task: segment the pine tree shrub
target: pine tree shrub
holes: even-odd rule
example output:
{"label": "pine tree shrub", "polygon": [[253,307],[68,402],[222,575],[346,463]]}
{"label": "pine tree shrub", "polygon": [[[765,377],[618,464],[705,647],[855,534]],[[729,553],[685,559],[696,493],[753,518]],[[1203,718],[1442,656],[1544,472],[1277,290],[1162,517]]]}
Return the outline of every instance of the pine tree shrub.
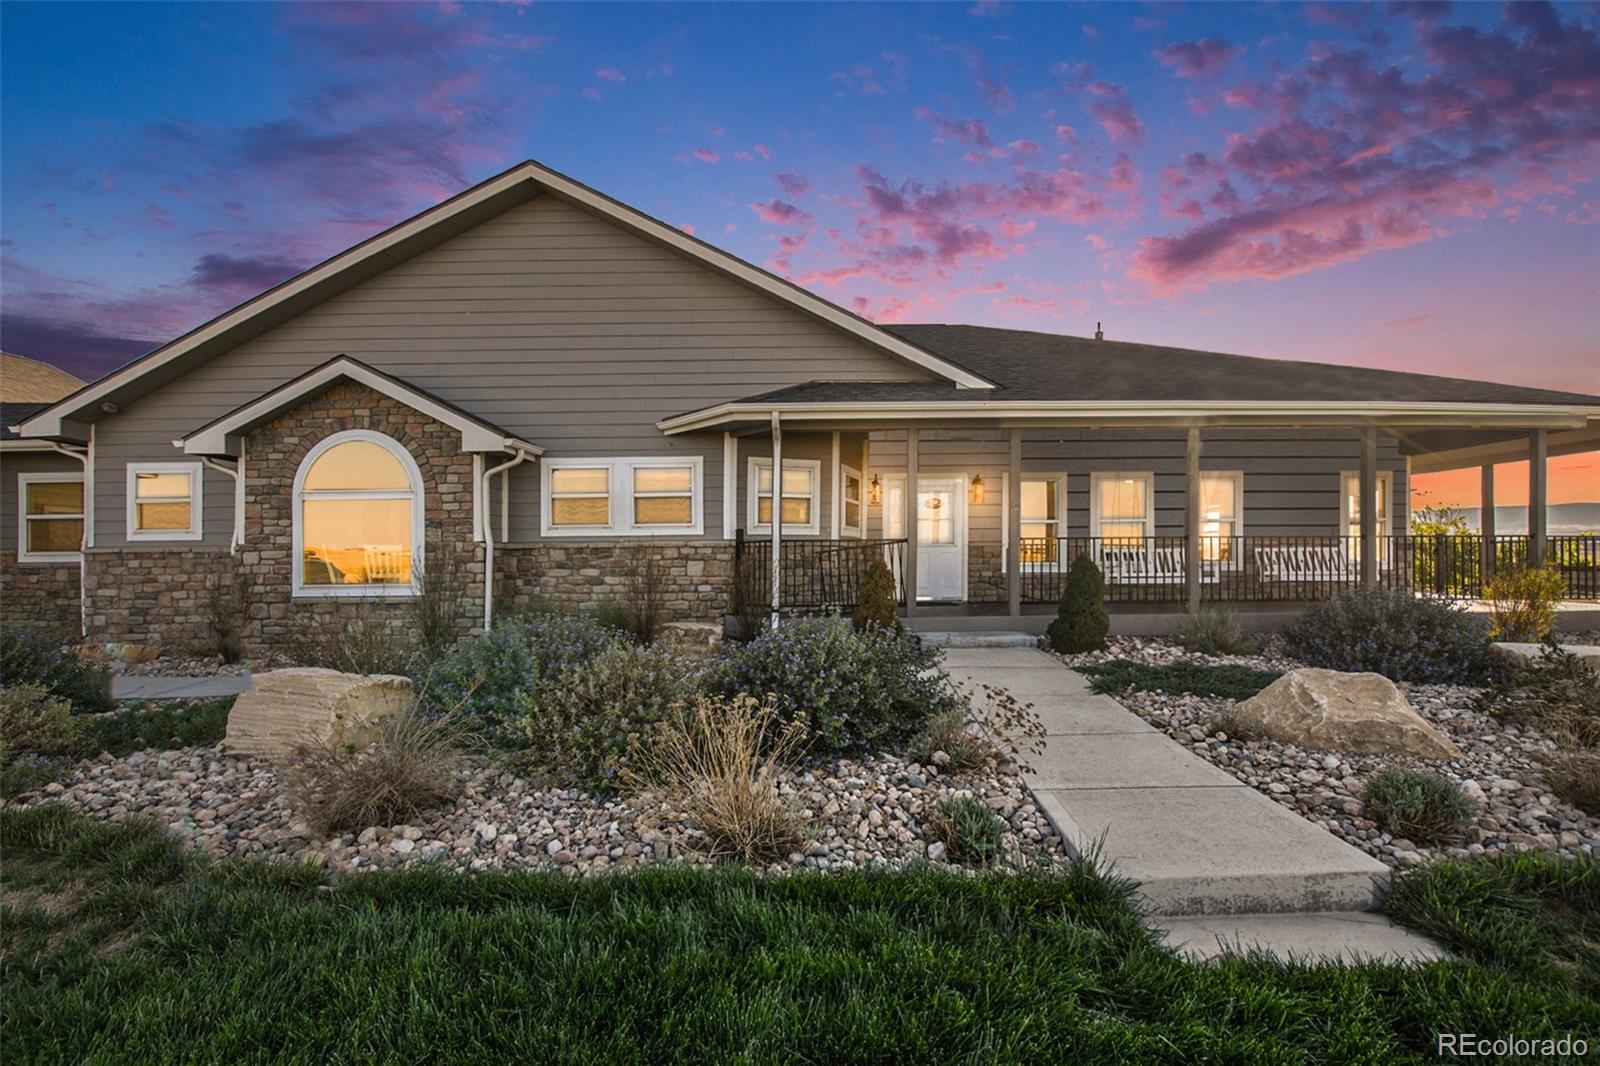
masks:
{"label": "pine tree shrub", "polygon": [[1079,554],[1073,561],[1062,593],[1057,619],[1048,626],[1047,635],[1052,648],[1057,652],[1074,653],[1094,651],[1104,649],[1109,628],[1109,617],[1104,606],[1104,582],[1100,568],[1086,555]]}

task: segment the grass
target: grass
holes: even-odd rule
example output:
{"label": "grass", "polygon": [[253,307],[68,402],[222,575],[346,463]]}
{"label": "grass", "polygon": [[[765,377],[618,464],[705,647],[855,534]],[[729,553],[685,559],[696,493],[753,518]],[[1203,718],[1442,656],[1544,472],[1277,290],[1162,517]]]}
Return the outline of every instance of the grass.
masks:
{"label": "grass", "polygon": [[1096,692],[1113,694],[1131,690],[1223,697],[1238,701],[1250,698],[1279,678],[1281,673],[1234,665],[1208,665],[1186,662],[1163,665],[1152,665],[1130,660],[1118,659],[1099,664],[1076,667],[1079,671],[1091,678],[1091,686]]}
{"label": "grass", "polygon": [[1567,905],[1592,914],[1595,873],[1544,872],[1529,885],[1407,879],[1407,918],[1447,940],[1464,958],[1421,968],[1288,965],[1262,956],[1197,967],[1160,948],[1128,905],[1127,886],[1082,864],[1053,874],[966,876],[929,870],[762,878],[736,869],[655,871],[583,880],[550,874],[447,874],[423,869],[329,878],[313,868],[188,862],[148,826],[93,823],[58,808],[0,812],[0,1019],[9,1061],[538,1061],[542,1062],[871,1061],[1399,1062],[1432,1060],[1432,1034],[1443,1029],[1536,1036],[1600,1028],[1600,1000],[1562,946],[1558,909],[1534,909],[1516,890],[1563,884]]}

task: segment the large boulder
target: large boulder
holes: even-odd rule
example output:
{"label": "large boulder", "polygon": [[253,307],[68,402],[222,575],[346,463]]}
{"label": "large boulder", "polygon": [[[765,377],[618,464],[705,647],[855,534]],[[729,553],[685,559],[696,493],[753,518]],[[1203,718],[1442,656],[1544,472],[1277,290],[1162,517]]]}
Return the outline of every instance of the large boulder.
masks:
{"label": "large boulder", "polygon": [[1351,673],[1309,668],[1292,670],[1237,707],[1234,715],[1242,728],[1297,747],[1381,754],[1404,754],[1437,760],[1459,756],[1461,751],[1444,734],[1419,716],[1392,681],[1376,673]]}
{"label": "large boulder", "polygon": [[228,718],[225,743],[231,752],[277,757],[290,755],[296,746],[323,741],[337,735],[343,743],[363,744],[373,738],[377,722],[383,717],[411,712],[417,702],[410,679],[396,675],[360,675],[319,668],[289,668],[254,675],[252,688],[238,696]]}
{"label": "large boulder", "polygon": [[654,642],[669,651],[689,659],[700,660],[712,658],[720,654],[723,644],[723,626],[719,624],[698,622],[668,622],[659,626]]}

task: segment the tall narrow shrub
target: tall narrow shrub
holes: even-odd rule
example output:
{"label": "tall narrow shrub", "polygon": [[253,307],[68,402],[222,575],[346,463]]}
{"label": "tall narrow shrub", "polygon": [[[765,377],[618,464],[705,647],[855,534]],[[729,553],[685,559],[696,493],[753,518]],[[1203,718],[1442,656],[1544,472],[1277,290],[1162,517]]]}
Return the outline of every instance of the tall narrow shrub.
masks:
{"label": "tall narrow shrub", "polygon": [[858,602],[851,621],[859,631],[875,627],[899,627],[893,577],[890,569],[882,559],[875,559],[866,570],[861,580],[857,598]]}
{"label": "tall narrow shrub", "polygon": [[1048,626],[1047,635],[1053,649],[1059,652],[1072,653],[1100,650],[1104,647],[1109,629],[1109,618],[1104,606],[1104,581],[1099,567],[1086,555],[1079,554],[1073,561],[1061,595],[1057,619]]}

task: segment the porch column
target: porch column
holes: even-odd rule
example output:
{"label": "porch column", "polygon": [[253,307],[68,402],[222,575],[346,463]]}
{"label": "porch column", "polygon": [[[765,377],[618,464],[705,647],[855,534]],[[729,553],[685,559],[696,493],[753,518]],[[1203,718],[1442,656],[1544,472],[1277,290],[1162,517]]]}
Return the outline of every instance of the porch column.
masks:
{"label": "porch column", "polygon": [[1186,490],[1184,567],[1187,611],[1192,614],[1198,612],[1200,605],[1201,548],[1199,532],[1200,516],[1200,469],[1201,433],[1198,427],[1188,428],[1186,450]]}
{"label": "porch column", "polygon": [[1359,479],[1360,505],[1359,504],[1361,585],[1365,589],[1374,589],[1378,583],[1377,512],[1376,500],[1377,490],[1376,463],[1377,447],[1377,431],[1375,427],[1365,427],[1361,432],[1361,457]]}
{"label": "porch column", "polygon": [[1495,466],[1491,463],[1482,465],[1480,472],[1481,483],[1480,494],[1480,533],[1482,544],[1482,553],[1480,566],[1482,582],[1486,582],[1492,577],[1495,565],[1495,546],[1496,528],[1495,505]]}
{"label": "porch column", "polygon": [[1008,612],[1011,617],[1021,617],[1021,578],[1020,571],[1021,549],[1021,522],[1022,430],[1011,429],[1009,439],[1009,466],[1007,500],[1007,516],[1006,563],[1008,602]]}
{"label": "porch column", "polygon": [[908,622],[913,618],[916,609],[918,529],[916,524],[917,514],[917,489],[919,474],[919,430],[914,427],[907,430],[906,445],[906,486],[903,500],[904,528],[906,535],[904,562],[902,570],[905,599],[905,614]]}
{"label": "porch column", "polygon": [[[781,600],[781,546],[783,469],[782,462],[782,434],[780,413],[774,409],[771,415],[772,461],[770,530],[771,528],[771,626],[775,631],[779,625]],[[751,491],[758,491],[758,485],[752,487]]]}
{"label": "porch column", "polygon": [[1542,566],[1547,556],[1548,481],[1547,470],[1548,448],[1547,430],[1532,431],[1529,440],[1529,497],[1528,512],[1529,566]]}

